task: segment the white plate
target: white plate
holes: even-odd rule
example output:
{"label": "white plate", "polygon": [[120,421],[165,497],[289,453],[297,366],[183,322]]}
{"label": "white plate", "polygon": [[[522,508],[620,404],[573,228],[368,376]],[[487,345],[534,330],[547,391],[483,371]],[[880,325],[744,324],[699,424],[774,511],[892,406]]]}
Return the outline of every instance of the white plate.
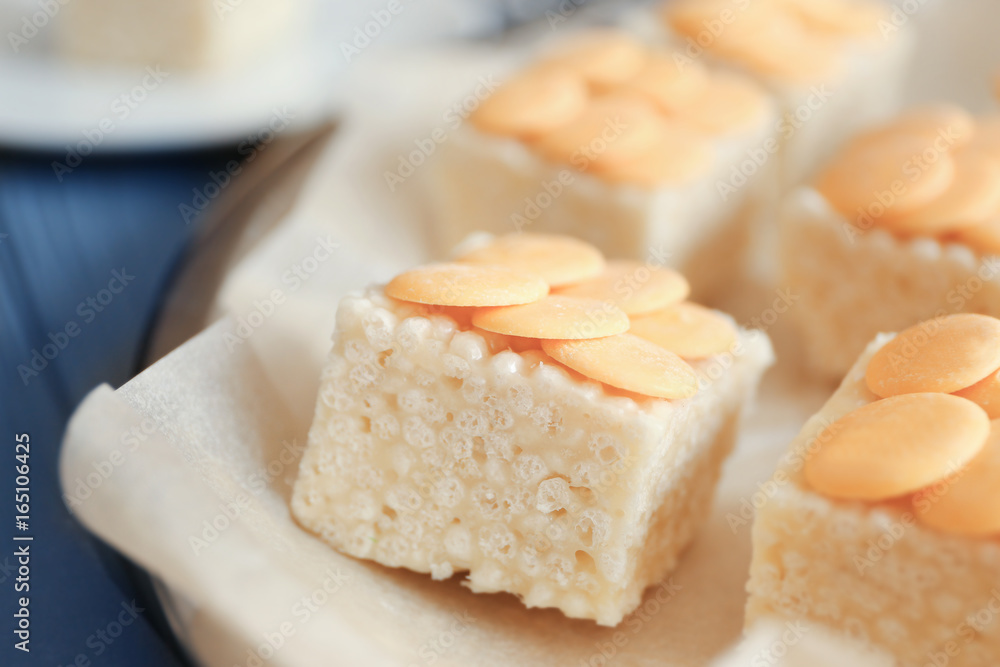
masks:
{"label": "white plate", "polygon": [[237,143],[243,139],[252,139],[269,126],[282,132],[289,127],[305,130],[331,116],[337,100],[338,81],[346,63],[337,54],[306,41],[256,67],[225,74],[197,74],[159,70],[133,71],[66,65],[53,59],[35,58],[0,59],[0,88],[4,102],[0,103],[0,145],[54,150],[60,153],[87,153],[110,150],[184,148],[210,144]]}
{"label": "white plate", "polygon": [[[388,20],[385,0],[309,0],[307,27],[281,50],[241,69],[214,73],[171,72],[155,77],[144,71],[68,64],[50,55],[55,28],[45,23],[16,55],[8,43],[10,34],[20,34],[24,17],[39,13],[39,7],[29,0],[0,0],[0,146],[53,150],[59,154],[146,149],[178,149],[217,144],[237,144],[242,140],[255,140],[263,131],[307,130],[330,118],[338,109],[349,71],[383,48],[436,39],[443,36],[484,34],[499,29],[502,15],[493,3],[481,5],[464,0],[425,0],[418,9],[403,8]],[[372,23],[379,16],[383,25]]]}

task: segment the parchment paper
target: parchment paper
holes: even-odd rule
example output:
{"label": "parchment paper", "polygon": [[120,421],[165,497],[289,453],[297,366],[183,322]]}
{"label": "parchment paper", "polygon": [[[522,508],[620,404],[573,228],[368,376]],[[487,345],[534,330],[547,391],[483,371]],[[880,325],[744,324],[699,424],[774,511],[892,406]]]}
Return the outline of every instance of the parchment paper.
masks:
{"label": "parchment paper", "polygon": [[[116,391],[100,386],[77,409],[64,443],[61,466],[64,490],[77,516],[90,529],[157,577],[171,620],[193,657],[206,666],[261,665],[703,665],[740,639],[750,547],[750,503],[792,437],[832,390],[805,382],[795,374],[794,340],[783,317],[771,329],[781,361],[766,379],[724,473],[712,515],[666,585],[649,591],[639,611],[614,630],[567,618],[552,610],[527,610],[511,595],[472,595],[455,578],[445,582],[344,557],[296,526],[286,505],[311,415],[339,296],[429,258],[427,218],[420,195],[421,168],[391,193],[382,176],[436,128],[450,129],[447,112],[485,77],[501,75],[513,60],[508,52],[465,49],[360,66],[344,124],[311,176],[293,213],[231,272],[217,295],[215,324]],[[767,629],[728,657],[725,664],[779,664],[754,662],[782,636],[780,627]],[[799,653],[818,637],[819,632],[802,637]],[[825,655],[837,651],[822,639]]]}

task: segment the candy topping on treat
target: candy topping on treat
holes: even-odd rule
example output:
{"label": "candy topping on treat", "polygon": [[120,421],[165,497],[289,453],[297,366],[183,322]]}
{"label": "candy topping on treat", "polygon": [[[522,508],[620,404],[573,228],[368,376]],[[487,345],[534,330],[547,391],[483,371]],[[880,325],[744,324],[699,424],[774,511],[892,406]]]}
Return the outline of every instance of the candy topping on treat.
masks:
{"label": "candy topping on treat", "polygon": [[686,298],[690,290],[687,280],[676,271],[666,268],[652,268],[641,262],[620,260],[609,262],[603,273],[586,281],[556,290],[561,295],[594,299],[604,302],[610,302],[630,316],[646,313],[677,303]]}
{"label": "candy topping on treat", "polygon": [[712,77],[712,85],[706,86],[692,105],[685,109],[677,110],[679,115],[695,127],[711,135],[723,134],[730,131],[748,129],[758,124],[766,112],[767,106],[755,86],[744,78],[726,74],[719,74]]}
{"label": "candy topping on treat", "polygon": [[635,91],[647,97],[667,114],[677,112],[694,103],[703,92],[710,87],[708,72],[703,66],[696,62],[685,64],[683,70],[676,60],[663,53],[656,53],[651,56],[637,75],[624,84],[624,89]]}
{"label": "candy topping on treat", "polygon": [[501,306],[534,302],[548,294],[548,284],[538,275],[497,266],[444,263],[427,265],[402,273],[389,282],[384,292],[392,298],[431,305],[450,306]]}
{"label": "candy topping on treat", "polygon": [[700,359],[725,352],[731,348],[736,341],[737,335],[735,328],[726,318],[711,310],[693,303],[683,302],[656,311],[632,318],[630,332],[669,350],[686,359]]}
{"label": "candy topping on treat", "polygon": [[826,428],[818,438],[822,446],[806,460],[804,471],[808,483],[822,494],[836,498],[875,501],[892,498],[917,491],[944,478],[958,466],[966,464],[982,449],[990,430],[990,421],[984,410],[969,400],[943,393],[914,393],[878,400],[847,414]]}
{"label": "candy topping on treat", "polygon": [[[665,22],[684,37],[695,40],[708,51],[734,61],[755,72],[785,80],[801,81],[828,74],[836,64],[836,48],[846,40],[872,37],[880,34],[880,21],[886,17],[886,10],[880,3],[849,0],[758,0],[736,8],[730,0],[675,0],[664,4],[663,15]],[[713,40],[702,45],[702,35],[711,24]]]}
{"label": "candy topping on treat", "polygon": [[973,385],[1000,368],[1000,320],[984,315],[961,313],[922,323],[905,330],[884,346],[871,358],[866,374],[866,382],[872,392],[882,397],[921,392],[937,392],[952,393]]}
{"label": "candy topping on treat", "polygon": [[557,295],[551,295],[532,303],[516,306],[504,306],[479,310],[472,316],[473,325],[485,330],[506,335],[542,339],[586,339],[608,336],[625,332],[629,329],[629,317],[615,306],[596,300]]}
{"label": "candy topping on treat", "polygon": [[960,108],[950,105],[936,105],[909,110],[888,124],[858,136],[833,159],[817,180],[816,187],[834,208],[864,229],[873,224],[900,236],[928,236],[963,242],[982,253],[995,254],[1000,252],[1000,124],[996,118],[976,119]]}
{"label": "candy topping on treat", "polygon": [[715,158],[714,148],[705,137],[677,121],[670,119],[663,122],[660,140],[647,146],[644,152],[627,161],[621,161],[612,165],[594,163],[590,170],[609,182],[617,184],[632,184],[643,188],[654,189],[664,183],[684,184],[698,177],[710,168]]}
{"label": "candy topping on treat", "polygon": [[990,373],[987,377],[973,385],[954,393],[958,396],[971,400],[982,407],[992,420],[1000,418],[1000,371]]}
{"label": "candy topping on treat", "polygon": [[977,225],[988,219],[1000,210],[1000,164],[984,154],[974,151],[961,151],[954,155],[955,173],[949,187],[938,197],[924,206],[903,214],[895,219],[886,219],[886,226],[904,235],[922,235],[931,236],[950,232]]}
{"label": "candy topping on treat", "polygon": [[548,63],[567,66],[577,72],[585,79],[596,86],[603,87],[619,84],[635,76],[646,65],[647,55],[645,48],[626,34],[612,30],[587,32],[566,43],[548,59]]}
{"label": "candy topping on treat", "polygon": [[1000,533],[1000,422],[992,421],[986,445],[967,466],[922,493],[915,494],[912,500],[915,514],[923,524],[944,532],[973,536],[985,536]]}
{"label": "candy topping on treat", "polygon": [[605,261],[600,251],[592,245],[568,236],[526,233],[513,233],[498,237],[486,244],[462,255],[458,261],[464,263],[499,265],[521,272],[528,272],[541,276],[552,288],[580,282],[598,276],[605,269]]}
{"label": "candy topping on treat", "polygon": [[536,136],[557,128],[571,121],[582,113],[586,106],[588,93],[585,80],[578,74],[567,68],[548,68],[523,73],[500,86],[497,91],[483,102],[472,117],[472,122],[481,130],[488,133],[524,137]]}
{"label": "candy topping on treat", "polygon": [[932,161],[923,155],[930,145],[918,136],[894,133],[874,136],[862,135],[851,142],[827,167],[817,180],[817,189],[839,210],[846,215],[854,216],[858,210],[868,210],[877,205],[881,206],[879,219],[886,219],[928,204],[946,192],[955,174],[954,161],[948,153],[934,153]]}
{"label": "candy topping on treat", "polygon": [[804,477],[816,491],[835,498],[878,501],[913,493],[910,499],[916,519],[936,530],[970,536],[1000,535],[1000,420],[990,421],[1000,415],[1000,319],[974,314],[958,314],[912,326],[881,347],[871,358],[865,377],[870,390],[884,397],[844,415],[816,435],[817,448],[809,451],[805,459]]}
{"label": "candy topping on treat", "polygon": [[[733,74],[709,75],[704,66],[690,62],[679,53],[652,52],[624,32],[604,31],[576,39],[513,78],[471,116],[473,124],[483,132],[516,138],[544,159],[586,171],[610,183],[651,188],[685,183],[709,171],[715,159],[715,147],[707,137],[745,131],[763,122],[771,101],[755,83]],[[683,65],[675,56],[684,58]]]}
{"label": "candy topping on treat", "polygon": [[650,102],[638,96],[615,95],[600,98],[592,102],[582,114],[567,124],[544,135],[535,143],[535,147],[541,155],[555,162],[573,163],[583,157],[587,158],[588,166],[611,165],[627,162],[646,153],[651,145],[655,145],[662,140],[665,132],[665,120]]}
{"label": "candy topping on treat", "polygon": [[612,386],[644,395],[668,399],[686,398],[694,395],[698,388],[697,376],[692,368],[674,353],[638,337],[628,334],[585,340],[542,340],[542,349],[556,360],[586,376]]}
{"label": "candy topping on treat", "polygon": [[[736,329],[725,317],[684,301],[690,288],[682,276],[669,268],[653,268],[635,261],[606,262],[602,254],[592,246],[571,237],[521,233],[496,238],[464,254],[458,263],[429,265],[408,271],[394,278],[384,289],[387,297],[432,306],[428,311],[451,318],[460,330],[477,332],[491,349],[538,354],[541,347],[553,360],[604,384],[636,394],[667,399],[691,397],[698,389],[697,373],[682,357],[697,360],[727,351],[737,339]],[[629,335],[630,315],[635,315],[642,336]],[[561,285],[554,294],[546,294],[550,285]]]}

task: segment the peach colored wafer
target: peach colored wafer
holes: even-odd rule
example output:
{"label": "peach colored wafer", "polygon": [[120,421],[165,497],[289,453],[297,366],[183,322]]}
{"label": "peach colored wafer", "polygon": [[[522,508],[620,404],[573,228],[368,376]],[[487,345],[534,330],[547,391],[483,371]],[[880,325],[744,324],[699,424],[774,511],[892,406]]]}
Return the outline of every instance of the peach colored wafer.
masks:
{"label": "peach colored wafer", "polygon": [[554,64],[571,68],[582,76],[589,82],[599,87],[604,87],[619,84],[635,76],[644,66],[648,57],[645,47],[638,41],[625,33],[613,30],[596,30],[580,36],[562,45],[559,50],[546,59],[545,64]]}
{"label": "peach colored wafer", "polygon": [[593,169],[602,179],[615,184],[629,184],[649,189],[686,183],[706,173],[715,161],[715,150],[708,139],[684,124],[668,119],[663,122],[663,135],[658,142],[649,145],[646,152],[631,159],[610,164],[596,164]]}
{"label": "peach colored wafer", "polygon": [[582,169],[625,162],[642,155],[648,151],[650,146],[662,140],[667,132],[666,121],[648,100],[633,94],[601,97],[593,101],[582,114],[571,122],[541,137],[534,145],[542,156],[554,162],[567,163]]}
{"label": "peach colored wafer", "polygon": [[[853,142],[832,161],[817,180],[816,187],[831,204],[843,213],[853,216],[858,209],[871,210],[877,206],[885,212],[877,218],[884,220],[928,204],[947,190],[955,174],[954,161],[948,153],[936,153],[920,138],[903,135],[888,135],[879,137],[865,137]],[[930,149],[933,159],[924,159],[924,153]]]}
{"label": "peach colored wafer", "polygon": [[960,230],[957,235],[956,239],[983,254],[1000,255],[1000,214],[997,214],[992,220]]}
{"label": "peach colored wafer", "polygon": [[1000,210],[1000,164],[981,152],[961,150],[954,154],[955,175],[950,186],[940,196],[923,206],[897,216],[888,218],[883,222],[884,226],[901,235],[936,235],[966,228],[988,221]]}
{"label": "peach colored wafer", "polygon": [[556,295],[551,295],[537,301],[522,305],[479,309],[473,315],[472,322],[474,326],[489,331],[506,335],[542,339],[586,339],[608,336],[625,332],[629,327],[629,319],[619,308],[596,300]]}
{"label": "peach colored wafer", "polygon": [[826,428],[817,437],[818,448],[806,458],[804,473],[809,484],[820,493],[836,498],[876,501],[895,497],[918,490],[946,477],[954,467],[964,465],[982,449],[990,430],[990,421],[983,409],[966,399],[943,393],[915,393],[875,401],[847,414]]}
{"label": "peach colored wafer", "polygon": [[891,127],[892,131],[907,133],[932,141],[942,139],[949,149],[957,148],[969,142],[975,134],[976,124],[974,117],[961,107],[951,104],[942,103],[924,106],[905,112],[892,122]]}
{"label": "peach colored wafer", "polygon": [[779,0],[785,11],[795,16],[810,30],[842,36],[861,37],[880,35],[880,21],[887,18],[887,11],[880,3],[847,1],[843,0]]}
{"label": "peach colored wafer", "polygon": [[798,24],[779,16],[774,18],[762,27],[735,31],[727,31],[716,41],[715,51],[737,61],[744,67],[761,75],[792,82],[804,83],[821,79],[835,73],[840,65],[836,46],[833,40],[825,39],[820,36],[805,34]]}
{"label": "peach colored wafer", "polygon": [[677,354],[684,359],[699,359],[722,353],[730,349],[737,339],[737,333],[731,322],[714,311],[692,303],[684,302],[647,314],[631,318],[630,332]]}
{"label": "peach colored wafer", "polygon": [[457,261],[464,263],[501,265],[515,270],[539,275],[553,288],[582,281],[595,277],[603,271],[606,265],[603,256],[599,250],[587,243],[569,236],[527,233],[513,233],[497,237],[487,244],[463,254]]}
{"label": "peach colored wafer", "polygon": [[913,496],[912,502],[915,514],[921,523],[943,532],[979,537],[994,535],[1000,533],[1000,434],[1000,422],[993,421],[991,427],[990,434],[982,450],[962,469],[953,476]]}
{"label": "peach colored wafer", "polygon": [[689,294],[690,288],[686,279],[679,273],[667,268],[651,268],[641,262],[622,260],[609,262],[604,272],[598,276],[587,281],[559,289],[556,293],[562,295],[599,300],[612,303],[630,316],[653,311],[681,301]]}
{"label": "peach colored wafer", "polygon": [[548,292],[548,284],[537,275],[504,267],[450,263],[425,265],[405,272],[392,279],[385,287],[385,294],[396,299],[425,304],[444,306],[497,306],[530,303],[543,298]]}
{"label": "peach colored wafer", "polygon": [[955,392],[955,395],[965,398],[974,402],[985,410],[991,419],[1000,418],[1000,371],[994,371],[982,380],[971,386]]}
{"label": "peach colored wafer", "polygon": [[768,103],[764,94],[751,82],[739,77],[723,74],[713,76],[710,84],[704,88],[693,104],[679,111],[678,115],[694,127],[713,135],[751,128],[757,125],[767,111]]}
{"label": "peach colored wafer", "polygon": [[571,121],[583,111],[587,104],[588,93],[585,80],[569,68],[549,68],[529,72],[516,76],[498,88],[490,97],[486,99],[471,117],[473,124],[483,132],[522,137],[531,137],[550,131]]}
{"label": "peach colored wafer", "polygon": [[647,97],[666,113],[673,113],[694,103],[707,87],[709,78],[706,69],[696,62],[685,64],[683,68],[672,58],[665,54],[656,54],[649,59],[643,69],[633,78],[623,85],[628,89],[633,90]]}
{"label": "peach colored wafer", "polygon": [[693,369],[676,355],[650,342],[629,334],[587,340],[542,340],[542,349],[559,362],[590,378],[621,389],[648,396],[669,399],[687,398],[697,393],[697,377]]}
{"label": "peach colored wafer", "polygon": [[867,387],[876,395],[886,397],[909,393],[930,392],[952,393],[973,385],[1000,367],[1000,320],[985,315],[962,313],[924,322],[902,331],[872,356],[866,374]]}

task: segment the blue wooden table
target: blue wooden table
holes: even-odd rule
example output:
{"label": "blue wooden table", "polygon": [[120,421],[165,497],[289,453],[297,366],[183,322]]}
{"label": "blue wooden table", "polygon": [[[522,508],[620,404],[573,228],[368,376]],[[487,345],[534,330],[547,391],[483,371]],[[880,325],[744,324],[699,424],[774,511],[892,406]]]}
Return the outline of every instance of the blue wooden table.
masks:
{"label": "blue wooden table", "polygon": [[[68,512],[61,499],[57,473],[57,454],[69,415],[85,394],[98,383],[123,384],[136,372],[149,328],[179,257],[199,225],[185,221],[182,205],[190,205],[195,190],[232,157],[228,149],[168,156],[92,157],[59,182],[47,156],[0,153],[0,390],[0,665],[183,665],[148,588],[148,581],[120,556],[85,532]],[[15,437],[25,432],[30,439],[30,511],[27,530],[18,531],[15,515]],[[18,597],[30,596],[30,654],[15,649]],[[28,544],[30,573],[26,581],[19,581],[16,550]],[[14,541],[14,535],[31,535],[32,541]]]}

